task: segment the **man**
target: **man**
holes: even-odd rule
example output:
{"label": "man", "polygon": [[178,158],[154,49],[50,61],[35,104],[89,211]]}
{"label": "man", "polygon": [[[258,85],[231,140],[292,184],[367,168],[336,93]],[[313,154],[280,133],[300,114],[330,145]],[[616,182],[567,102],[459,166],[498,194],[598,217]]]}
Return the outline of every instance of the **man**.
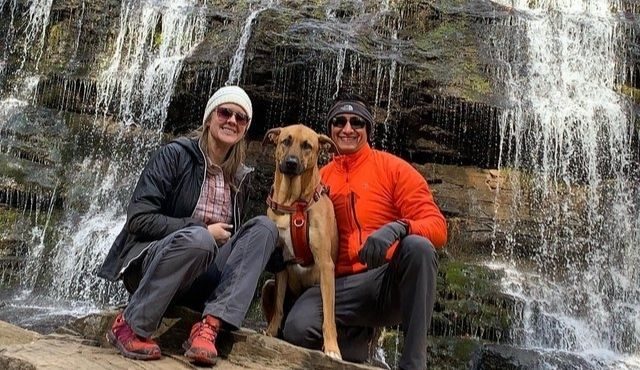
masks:
{"label": "man", "polygon": [[[404,347],[399,363],[400,369],[424,369],[426,365],[427,335],[431,319],[435,298],[437,259],[434,247],[443,247],[447,238],[446,221],[434,201],[426,181],[409,163],[391,154],[371,148],[368,141],[372,132],[373,116],[362,98],[351,94],[340,97],[330,109],[327,119],[328,130],[340,153],[331,162],[321,169],[322,180],[329,188],[336,215],[339,235],[339,254],[336,266],[336,296],[335,305],[340,349],[345,360],[361,362],[367,358],[369,346],[375,327],[401,325],[404,336]],[[291,308],[283,329],[283,338],[292,343],[309,348],[320,349],[322,342],[322,307],[319,285],[304,292]]]}

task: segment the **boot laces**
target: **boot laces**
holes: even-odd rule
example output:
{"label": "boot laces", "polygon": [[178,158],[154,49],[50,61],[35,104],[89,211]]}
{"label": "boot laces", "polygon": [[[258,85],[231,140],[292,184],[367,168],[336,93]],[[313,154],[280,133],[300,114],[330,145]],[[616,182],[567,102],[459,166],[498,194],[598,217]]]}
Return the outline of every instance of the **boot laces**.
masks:
{"label": "boot laces", "polygon": [[206,320],[207,319],[203,320],[197,331],[196,336],[197,337],[203,338],[209,340],[207,341],[212,341],[216,338],[217,328],[216,328],[208,323],[207,324]]}

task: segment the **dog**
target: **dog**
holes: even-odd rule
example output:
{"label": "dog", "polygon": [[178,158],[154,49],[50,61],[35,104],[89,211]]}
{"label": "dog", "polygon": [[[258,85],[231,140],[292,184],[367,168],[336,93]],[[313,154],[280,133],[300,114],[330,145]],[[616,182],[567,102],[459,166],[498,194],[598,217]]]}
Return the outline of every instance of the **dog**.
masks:
{"label": "dog", "polygon": [[299,295],[307,288],[319,282],[322,296],[324,353],[333,358],[342,359],[337,342],[337,333],[335,319],[335,285],[334,266],[338,250],[338,235],[333,205],[320,179],[318,161],[322,149],[337,151],[336,145],[328,136],[319,134],[302,123],[288,126],[270,129],[265,135],[262,144],[271,143],[276,145],[275,155],[276,165],[273,187],[267,201],[268,207],[267,216],[277,224],[280,240],[279,247],[283,248],[283,255],[286,262],[286,269],[276,274],[276,289],[275,310],[266,330],[267,335],[276,336],[283,320],[285,294],[288,288],[294,295]]}

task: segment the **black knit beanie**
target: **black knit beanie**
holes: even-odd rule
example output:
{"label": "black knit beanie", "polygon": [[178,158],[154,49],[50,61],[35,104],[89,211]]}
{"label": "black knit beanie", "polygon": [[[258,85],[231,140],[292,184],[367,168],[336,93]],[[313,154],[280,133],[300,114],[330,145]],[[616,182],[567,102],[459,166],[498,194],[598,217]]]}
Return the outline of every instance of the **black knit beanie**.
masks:
{"label": "black knit beanie", "polygon": [[331,134],[331,120],[338,115],[343,114],[353,114],[358,116],[365,120],[368,138],[369,139],[372,134],[373,116],[364,103],[356,100],[340,100],[333,105],[329,111],[326,122],[327,126],[327,132]]}

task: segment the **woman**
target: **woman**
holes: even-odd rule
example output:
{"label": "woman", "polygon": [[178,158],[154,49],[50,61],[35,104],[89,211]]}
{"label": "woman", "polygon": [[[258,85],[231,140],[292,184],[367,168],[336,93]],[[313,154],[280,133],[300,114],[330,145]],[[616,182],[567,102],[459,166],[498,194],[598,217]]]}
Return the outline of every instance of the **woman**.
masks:
{"label": "woman", "polygon": [[120,279],[131,294],[127,307],[117,316],[106,337],[126,357],[142,360],[155,360],[161,357],[159,346],[151,339],[170,303],[185,304],[203,312],[201,321],[193,326],[190,336],[184,345],[187,357],[199,363],[215,364],[217,356],[215,341],[219,329],[223,324],[235,329],[241,326],[253,296],[259,277],[275,247],[277,232],[275,225],[265,216],[256,217],[241,225],[242,210],[252,169],[245,166],[245,136],[251,122],[252,104],[244,90],[236,86],[226,86],[216,91],[207,103],[202,126],[192,138],[178,138],[160,149],[150,160],[141,174],[128,207],[126,224],[112,246],[99,273],[101,277],[114,281]]}

